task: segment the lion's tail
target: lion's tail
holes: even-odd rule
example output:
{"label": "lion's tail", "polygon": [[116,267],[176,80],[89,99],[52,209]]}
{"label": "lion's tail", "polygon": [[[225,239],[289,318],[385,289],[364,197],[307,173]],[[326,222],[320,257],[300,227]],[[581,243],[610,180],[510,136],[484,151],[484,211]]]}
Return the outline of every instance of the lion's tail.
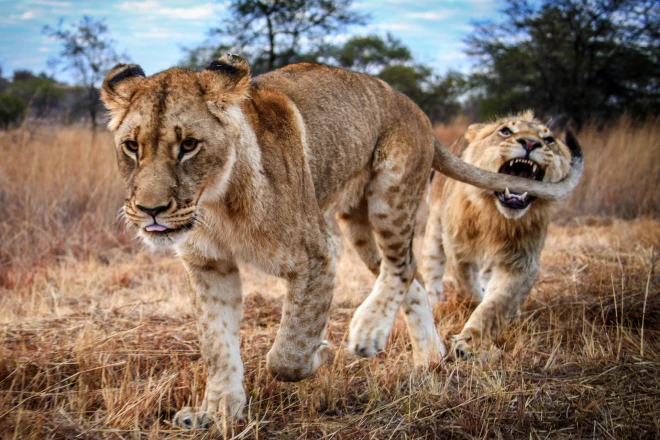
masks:
{"label": "lion's tail", "polygon": [[578,184],[584,167],[582,149],[573,131],[567,127],[566,134],[566,144],[570,149],[572,158],[569,172],[565,178],[559,182],[555,183],[542,182],[508,175],[495,173],[478,168],[463,161],[450,152],[440,141],[435,140],[435,153],[433,161],[433,168],[453,179],[485,189],[496,191],[503,191],[507,188],[513,192],[520,193],[527,192],[531,195],[545,199],[554,200],[567,197]]}

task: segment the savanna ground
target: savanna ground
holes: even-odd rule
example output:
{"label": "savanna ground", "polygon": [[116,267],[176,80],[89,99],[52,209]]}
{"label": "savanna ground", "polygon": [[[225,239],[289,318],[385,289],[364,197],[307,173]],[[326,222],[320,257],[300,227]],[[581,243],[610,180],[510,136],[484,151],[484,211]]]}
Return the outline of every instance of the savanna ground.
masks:
{"label": "savanna ground", "polygon": [[[284,284],[249,267],[243,268],[245,304],[241,337],[248,398],[245,423],[219,424],[208,432],[185,432],[172,429],[169,421],[180,407],[201,401],[205,380],[182,265],[170,255],[153,255],[145,251],[117,217],[123,198],[109,134],[70,128],[21,129],[0,134],[0,438],[222,438],[321,438],[353,439],[428,438],[660,438],[660,279],[657,254],[660,247],[660,126],[656,120],[634,128],[626,119],[601,131],[589,126],[581,132],[587,167],[579,188],[557,213],[542,258],[542,272],[520,316],[512,322],[486,356],[465,363],[444,362],[429,372],[414,372],[405,324],[398,319],[385,351],[372,360],[352,359],[342,349],[351,315],[375,281],[349,247],[341,246],[329,337],[337,356],[310,379],[294,384],[275,382],[265,372],[265,356],[278,328]],[[443,339],[459,331],[471,311],[452,300],[435,311]],[[437,129],[437,135],[446,142],[459,135],[465,126],[460,123]],[[421,209],[417,236],[422,236],[424,213]]]}

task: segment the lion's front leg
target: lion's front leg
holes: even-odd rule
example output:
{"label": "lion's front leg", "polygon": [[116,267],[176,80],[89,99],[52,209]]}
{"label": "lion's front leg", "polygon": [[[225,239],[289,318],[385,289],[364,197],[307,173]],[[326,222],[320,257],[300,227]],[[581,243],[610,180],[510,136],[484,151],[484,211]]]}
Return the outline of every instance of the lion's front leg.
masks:
{"label": "lion's front leg", "polygon": [[332,299],[335,269],[334,256],[329,245],[329,236],[322,232],[322,237],[315,242],[305,245],[305,253],[299,260],[295,270],[285,276],[289,284],[288,292],[283,304],[281,324],[274,343],[267,356],[267,369],[274,376],[283,381],[298,381],[310,376],[327,360],[330,354],[330,347],[325,339],[329,311]]}
{"label": "lion's front leg", "polygon": [[453,343],[453,353],[458,358],[465,359],[470,357],[477,348],[490,344],[499,334],[502,329],[519,310],[530,291],[538,275],[539,265],[535,263],[525,269],[513,270],[503,266],[496,267],[490,280],[485,290],[485,297],[471,315],[460,334],[452,337]]}
{"label": "lion's front leg", "polygon": [[242,418],[246,397],[243,385],[243,366],[240,355],[240,342],[239,333],[242,310],[241,282],[237,266],[233,261],[210,261],[184,257],[188,277],[192,290],[192,296],[201,347],[201,354],[207,368],[207,381],[203,401],[200,407],[195,409],[184,408],[174,417],[174,424],[184,428],[208,427],[215,417]]}

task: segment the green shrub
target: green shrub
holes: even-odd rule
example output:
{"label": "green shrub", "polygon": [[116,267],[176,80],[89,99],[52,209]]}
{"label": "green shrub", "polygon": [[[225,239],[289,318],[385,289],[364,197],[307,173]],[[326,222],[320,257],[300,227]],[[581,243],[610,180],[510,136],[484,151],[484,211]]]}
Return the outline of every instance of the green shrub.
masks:
{"label": "green shrub", "polygon": [[0,94],[0,128],[6,129],[15,124],[20,122],[22,116],[27,106],[24,100],[18,97],[12,96],[8,94]]}

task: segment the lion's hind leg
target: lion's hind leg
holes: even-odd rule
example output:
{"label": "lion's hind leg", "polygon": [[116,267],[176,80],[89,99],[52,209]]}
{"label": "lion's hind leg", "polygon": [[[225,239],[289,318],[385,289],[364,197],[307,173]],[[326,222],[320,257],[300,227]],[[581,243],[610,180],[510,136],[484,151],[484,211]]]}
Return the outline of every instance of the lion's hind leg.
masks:
{"label": "lion's hind leg", "polygon": [[369,219],[368,204],[367,199],[363,197],[360,201],[357,206],[337,213],[337,221],[343,235],[350,243],[370,271],[377,277],[380,271],[381,257],[373,233],[373,227]]}
{"label": "lion's hind leg", "polygon": [[443,277],[447,260],[443,244],[441,217],[441,208],[438,203],[432,203],[429,209],[429,214],[423,243],[422,254],[422,263],[421,272],[429,299],[431,306],[443,301],[446,299],[444,291]]}
{"label": "lion's hind leg", "polygon": [[445,346],[440,339],[435,324],[430,303],[429,304],[428,296],[422,285],[416,280],[414,280],[402,304],[405,319],[411,338],[413,349],[413,360],[415,365],[419,367],[425,367],[432,363],[439,363],[447,353]]}
{"label": "lion's hind leg", "polygon": [[349,349],[360,357],[372,357],[383,348],[392,329],[399,307],[403,306],[412,340],[415,361],[424,362],[441,357],[444,347],[439,339],[426,294],[422,286],[415,280],[416,266],[412,252],[412,243],[415,218],[428,173],[419,171],[425,169],[428,162],[421,151],[419,155],[411,154],[411,146],[402,141],[402,131],[382,141],[374,167],[372,180],[367,187],[366,195],[369,221],[373,231],[375,242],[367,241],[372,248],[369,252],[374,254],[376,245],[380,258],[378,277],[372,292],[356,311],[350,325]]}
{"label": "lion's hind leg", "polygon": [[[425,290],[419,282],[413,281],[401,304],[413,346],[413,358],[415,365],[426,366],[432,362],[439,362],[446,353],[445,347],[439,339]],[[343,234],[352,245],[371,272],[379,277],[382,260],[374,235],[372,222],[369,220],[368,203],[364,197],[357,206],[352,209],[337,213],[338,223]]]}

